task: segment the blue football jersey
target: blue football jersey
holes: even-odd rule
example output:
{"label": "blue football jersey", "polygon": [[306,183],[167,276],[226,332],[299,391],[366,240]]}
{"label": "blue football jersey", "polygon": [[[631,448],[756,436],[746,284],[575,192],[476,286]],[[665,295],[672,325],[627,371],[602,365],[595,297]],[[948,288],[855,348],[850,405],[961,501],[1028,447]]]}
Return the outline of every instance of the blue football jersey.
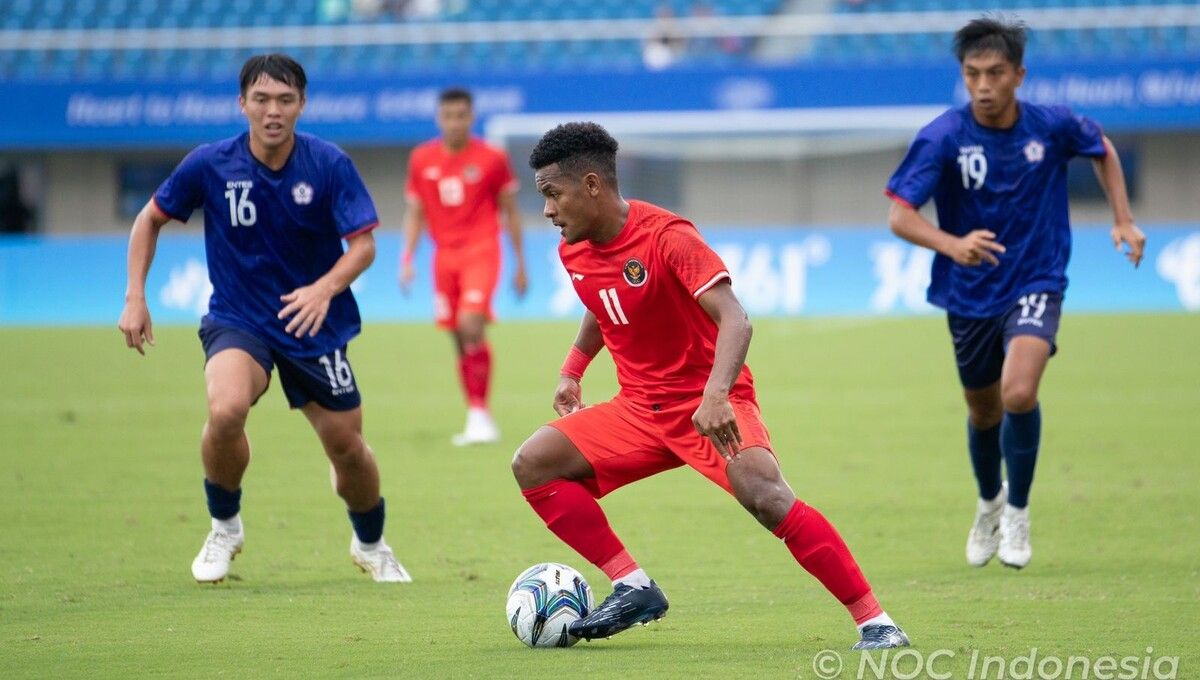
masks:
{"label": "blue football jersey", "polygon": [[276,318],[284,304],[279,297],[326,275],[343,253],[342,239],[373,228],[379,223],[373,201],[350,159],[340,148],[311,135],[297,133],[295,147],[283,168],[275,172],[260,162],[250,153],[248,133],[194,149],[156,191],[154,201],[164,214],[185,222],[196,207],[203,206],[207,264],[213,291],[209,305],[210,317],[246,329],[284,353],[299,357],[320,356],[341,347],[360,332],[361,322],[356,302],[349,288],[333,298],[321,331],[314,337],[297,338],[284,331],[288,320]]}
{"label": "blue football jersey", "polygon": [[961,266],[942,254],[935,255],[927,297],[929,302],[960,316],[983,318],[1001,314],[1026,292],[1062,293],[1067,285],[1066,271],[1071,245],[1066,178],[1068,160],[1077,155],[1102,158],[1106,153],[1101,128],[1091,120],[1073,115],[1067,107],[1035,105],[1019,101],[1019,119],[1011,129],[992,129],[977,124],[968,105],[942,114],[919,132],[887,186],[887,195],[917,208],[933,197],[940,229],[960,237],[976,229],[989,229],[1008,252],[997,255],[1000,265]]}

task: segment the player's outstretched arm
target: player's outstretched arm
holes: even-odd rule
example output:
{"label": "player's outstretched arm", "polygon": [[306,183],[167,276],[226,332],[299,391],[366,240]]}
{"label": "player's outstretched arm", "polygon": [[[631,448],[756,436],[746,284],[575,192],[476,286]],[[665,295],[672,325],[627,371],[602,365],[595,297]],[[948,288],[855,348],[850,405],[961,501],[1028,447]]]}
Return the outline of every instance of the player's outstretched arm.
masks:
{"label": "player's outstretched arm", "polygon": [[410,198],[408,206],[404,216],[402,229],[403,245],[401,251],[399,267],[399,285],[403,294],[407,295],[415,276],[413,260],[420,236],[421,227],[424,219],[424,212],[421,203]]}
{"label": "player's outstretched arm", "polygon": [[128,347],[135,349],[144,356],[144,343],[154,346],[151,318],[145,296],[145,282],[155,253],[157,241],[161,229],[171,218],[164,214],[151,199],[136,217],[131,230],[127,258],[127,285],[124,307],[117,326],[124,335]]}
{"label": "player's outstretched arm", "polygon": [[280,298],[285,305],[278,314],[279,319],[291,318],[284,330],[298,338],[307,333],[310,337],[317,335],[326,317],[332,298],[346,289],[374,261],[376,250],[374,235],[370,230],[351,237],[348,241],[348,248],[327,273],[312,284],[298,288]]}
{"label": "player's outstretched arm", "polygon": [[1145,235],[1134,223],[1128,198],[1126,184],[1118,153],[1109,139],[1104,136],[1104,145],[1107,153],[1104,157],[1093,160],[1093,167],[1100,184],[1104,190],[1113,213],[1114,225],[1111,231],[1111,236],[1115,248],[1121,252],[1123,243],[1129,246],[1125,256],[1137,267],[1143,258],[1146,239]]}
{"label": "player's outstretched arm", "polygon": [[499,201],[512,248],[515,266],[513,282],[514,290],[519,298],[523,298],[528,288],[528,282],[524,258],[522,226],[515,190],[509,190],[499,193]]}
{"label": "player's outstretched arm", "polygon": [[586,407],[582,400],[581,379],[588,365],[603,345],[603,340],[598,323],[591,311],[585,311],[577,337],[560,371],[560,379],[554,395],[553,407],[558,416],[564,416]]}
{"label": "player's outstretched arm", "polygon": [[911,243],[931,249],[965,266],[977,266],[985,262],[994,265],[1000,264],[996,254],[1005,252],[1005,247],[994,240],[996,235],[988,229],[976,229],[961,237],[957,237],[943,231],[923,217],[919,212],[909,205],[893,200],[888,215],[889,226],[894,234]]}
{"label": "player's outstretched arm", "polygon": [[704,390],[702,402],[691,418],[696,429],[703,436],[709,437],[723,457],[730,461],[737,453],[741,440],[734,411],[728,400],[728,395],[744,365],[752,335],[752,328],[749,318],[733,292],[729,280],[724,280],[704,292],[698,299],[699,304],[718,326],[718,330],[713,367]]}

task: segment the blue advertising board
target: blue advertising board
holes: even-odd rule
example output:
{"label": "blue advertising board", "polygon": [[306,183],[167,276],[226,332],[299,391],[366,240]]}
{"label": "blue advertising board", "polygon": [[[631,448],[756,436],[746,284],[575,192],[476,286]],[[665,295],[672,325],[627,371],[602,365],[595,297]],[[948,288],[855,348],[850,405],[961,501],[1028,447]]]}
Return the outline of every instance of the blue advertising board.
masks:
{"label": "blue advertising board", "polygon": [[[751,316],[859,315],[864,316],[934,313],[924,300],[932,253],[900,241],[883,228],[704,228],[704,235],[730,267],[736,291]],[[125,284],[126,238],[116,236],[0,239],[0,325],[115,325],[122,307]],[[1148,255],[1137,271],[1114,251],[1106,228],[1076,228],[1065,307],[1070,312],[1200,312],[1200,224],[1148,226]],[[167,231],[161,238],[146,290],[155,323],[195,324],[206,308],[210,289],[201,234],[172,234]],[[556,255],[557,234],[547,229],[533,229],[527,234],[526,247],[530,289],[525,299],[519,301],[504,278],[495,303],[498,316],[502,320],[578,318],[582,308]],[[428,244],[423,244],[416,262],[420,276],[407,297],[397,287],[399,235],[391,230],[378,233],[378,260],[353,286],[367,321],[431,321],[433,313]]]}
{"label": "blue advertising board", "polygon": [[[455,83],[474,90],[481,122],[496,114],[782,110],[864,107],[945,106],[965,102],[957,69],[951,59],[939,64],[874,66],[816,65],[787,67],[572,74],[569,88],[540,75],[443,74],[311,83],[302,129],[343,144],[410,144],[435,135],[432,118],[439,89]],[[245,127],[232,74],[229,81],[55,83],[0,81],[0,148],[94,148],[188,146],[235,134]],[[1100,59],[1079,63],[1032,63],[1020,96],[1039,103],[1062,103],[1100,121],[1108,130],[1134,131],[1200,128],[1200,64],[1194,60]]]}

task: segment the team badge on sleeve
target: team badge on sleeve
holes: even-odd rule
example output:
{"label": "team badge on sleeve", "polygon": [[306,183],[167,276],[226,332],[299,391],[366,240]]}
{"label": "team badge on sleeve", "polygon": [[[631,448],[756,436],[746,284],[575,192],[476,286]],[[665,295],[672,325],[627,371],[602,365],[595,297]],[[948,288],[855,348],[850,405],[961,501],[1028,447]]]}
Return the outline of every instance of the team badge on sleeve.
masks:
{"label": "team badge on sleeve", "polygon": [[647,271],[644,264],[638,258],[631,258],[625,262],[622,272],[625,280],[631,287],[640,287],[647,281]]}
{"label": "team badge on sleeve", "polygon": [[292,197],[296,205],[307,205],[312,202],[314,192],[312,186],[305,182],[301,181],[295,184],[292,189]]}

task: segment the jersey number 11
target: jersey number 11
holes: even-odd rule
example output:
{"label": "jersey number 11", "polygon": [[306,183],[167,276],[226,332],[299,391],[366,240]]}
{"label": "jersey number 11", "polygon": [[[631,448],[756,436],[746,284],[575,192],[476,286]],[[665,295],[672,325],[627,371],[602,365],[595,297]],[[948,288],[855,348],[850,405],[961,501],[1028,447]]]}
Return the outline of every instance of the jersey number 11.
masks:
{"label": "jersey number 11", "polygon": [[608,288],[606,289],[600,289],[599,294],[610,319],[614,325],[628,325],[629,322],[623,310],[615,288]]}

